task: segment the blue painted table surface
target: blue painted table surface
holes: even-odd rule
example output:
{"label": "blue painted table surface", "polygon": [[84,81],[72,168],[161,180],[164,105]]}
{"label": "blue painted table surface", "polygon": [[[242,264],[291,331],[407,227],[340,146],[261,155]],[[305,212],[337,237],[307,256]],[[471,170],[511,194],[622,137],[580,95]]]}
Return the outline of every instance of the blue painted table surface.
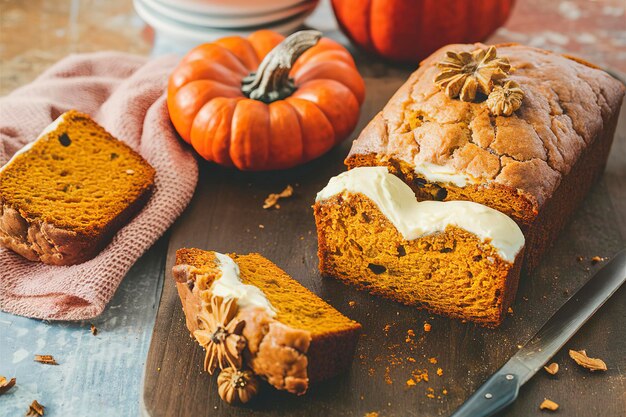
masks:
{"label": "blue painted table surface", "polygon": [[[167,241],[167,235],[151,248],[131,269],[102,315],[90,321],[49,323],[0,312],[0,375],[10,378],[16,377],[17,385],[0,397],[0,417],[24,416],[34,399],[45,406],[45,416],[102,417],[139,416],[139,401],[142,390],[143,370],[162,289],[164,264]],[[35,354],[52,354],[59,365],[47,365],[38,363],[33,360]],[[95,337],[90,330],[91,324],[95,325],[98,331]]]}

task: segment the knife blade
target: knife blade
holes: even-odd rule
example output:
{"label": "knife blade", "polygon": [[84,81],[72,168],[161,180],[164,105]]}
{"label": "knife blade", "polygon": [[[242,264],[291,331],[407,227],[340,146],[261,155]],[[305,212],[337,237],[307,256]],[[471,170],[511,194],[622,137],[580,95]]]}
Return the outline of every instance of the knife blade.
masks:
{"label": "knife blade", "polygon": [[520,387],[525,383],[555,354],[561,349],[564,345],[582,326],[619,288],[626,280],[626,249],[621,251],[572,296],[543,326],[537,334],[531,339],[506,363],[457,409],[451,417],[488,417],[502,410],[516,400]]}

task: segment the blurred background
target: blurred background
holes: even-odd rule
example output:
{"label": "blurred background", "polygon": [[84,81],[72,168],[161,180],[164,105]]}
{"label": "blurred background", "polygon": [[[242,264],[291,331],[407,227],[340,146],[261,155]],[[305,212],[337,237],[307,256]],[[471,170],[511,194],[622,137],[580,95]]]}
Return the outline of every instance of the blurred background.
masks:
{"label": "blurred background", "polygon": [[[360,49],[370,53],[358,54],[357,60],[380,60],[381,55],[391,58],[395,66],[416,66],[415,62],[407,62],[406,56],[398,60],[398,54],[418,58],[434,47],[432,41],[446,42],[446,33],[453,37],[456,32],[465,41],[481,40],[472,37],[485,38],[488,43],[516,42],[576,55],[596,64],[626,74],[626,0],[445,0],[436,2],[416,0],[377,1],[373,0],[292,0],[0,0],[0,94],[4,94],[30,81],[54,62],[71,53],[105,50],[118,50],[141,54],[185,53],[194,45],[232,34],[245,34],[262,26],[288,34],[304,25],[322,30],[327,35],[350,45],[347,34],[360,45],[354,52]],[[341,22],[342,32],[333,11],[333,5]]]}

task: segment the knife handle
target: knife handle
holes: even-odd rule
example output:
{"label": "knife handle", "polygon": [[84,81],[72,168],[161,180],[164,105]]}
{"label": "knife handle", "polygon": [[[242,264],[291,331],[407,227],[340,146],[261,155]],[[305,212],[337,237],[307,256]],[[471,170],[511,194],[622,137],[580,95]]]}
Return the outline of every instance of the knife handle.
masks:
{"label": "knife handle", "polygon": [[451,417],[486,417],[491,416],[509,405],[517,398],[521,384],[519,376],[512,373],[504,372],[501,370],[488,379]]}

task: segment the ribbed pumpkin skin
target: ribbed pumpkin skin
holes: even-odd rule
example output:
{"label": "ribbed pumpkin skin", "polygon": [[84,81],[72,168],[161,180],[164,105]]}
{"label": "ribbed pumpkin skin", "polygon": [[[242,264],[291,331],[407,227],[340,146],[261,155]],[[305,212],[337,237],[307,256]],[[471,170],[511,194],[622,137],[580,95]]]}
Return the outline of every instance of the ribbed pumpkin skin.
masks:
{"label": "ribbed pumpkin skin", "polygon": [[444,45],[455,43],[470,43],[483,41],[506,21],[516,0],[332,0],[332,5],[341,29],[355,44],[370,52],[394,61],[417,63]]}
{"label": "ribbed pumpkin skin", "polygon": [[267,104],[247,97],[241,91],[242,79],[256,70],[263,59],[285,37],[272,31],[264,30],[253,33],[247,38],[234,36],[198,46],[187,54],[169,77],[167,100],[171,121],[181,137],[193,147],[204,159],[243,170],[270,170],[290,168],[320,156],[347,137],[356,125],[365,90],[364,83],[349,52],[336,42],[323,38],[295,61],[290,73],[297,88],[290,96]]}

